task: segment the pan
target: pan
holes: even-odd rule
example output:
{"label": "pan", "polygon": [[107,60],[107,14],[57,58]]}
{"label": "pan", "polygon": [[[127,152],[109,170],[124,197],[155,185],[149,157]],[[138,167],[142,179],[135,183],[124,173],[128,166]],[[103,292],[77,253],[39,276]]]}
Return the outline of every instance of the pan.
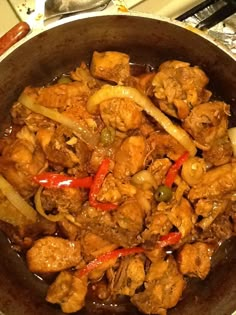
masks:
{"label": "pan", "polygon": [[[50,25],[43,30],[29,35],[4,53],[0,59],[0,106],[1,110],[0,121],[1,131],[9,120],[9,110],[11,105],[27,85],[44,85],[60,74],[65,73],[79,65],[81,61],[89,62],[93,51],[115,50],[125,52],[131,56],[131,62],[135,64],[157,66],[165,60],[172,59],[182,60],[201,67],[209,77],[211,84],[210,89],[214,91],[215,95],[231,105],[232,116],[231,125],[235,127],[236,107],[236,67],[235,58],[228,50],[200,31],[187,27],[180,22],[141,13],[125,13],[113,15],[102,13],[91,13],[73,17],[67,18]],[[212,271],[204,281],[195,280],[188,286],[183,298],[176,307],[168,312],[169,315],[195,315],[199,314],[218,315],[231,315],[236,309],[236,239],[233,237],[224,243],[214,259]],[[45,302],[47,283],[40,278],[28,272],[23,258],[18,255],[11,247],[9,242],[5,236],[0,234],[0,314],[9,315],[39,315],[44,314],[51,315],[60,315],[64,314],[58,308]],[[88,298],[85,308],[78,314],[140,314],[126,301],[122,300],[112,304],[103,304]]]}

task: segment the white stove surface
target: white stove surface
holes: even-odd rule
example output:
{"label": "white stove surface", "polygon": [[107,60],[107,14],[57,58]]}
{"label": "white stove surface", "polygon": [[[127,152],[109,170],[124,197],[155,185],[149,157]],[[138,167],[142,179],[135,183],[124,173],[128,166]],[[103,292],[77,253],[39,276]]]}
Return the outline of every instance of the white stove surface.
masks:
{"label": "white stove surface", "polygon": [[[196,5],[202,2],[203,0],[150,0],[124,0],[125,3],[128,9],[132,11],[150,13],[169,17],[174,18]],[[0,37],[4,34],[12,27],[20,21],[32,22],[30,20],[32,16],[31,12],[35,10],[36,2],[43,2],[43,0],[0,0]],[[105,10],[105,11],[110,12],[117,12],[117,8],[111,2]]]}

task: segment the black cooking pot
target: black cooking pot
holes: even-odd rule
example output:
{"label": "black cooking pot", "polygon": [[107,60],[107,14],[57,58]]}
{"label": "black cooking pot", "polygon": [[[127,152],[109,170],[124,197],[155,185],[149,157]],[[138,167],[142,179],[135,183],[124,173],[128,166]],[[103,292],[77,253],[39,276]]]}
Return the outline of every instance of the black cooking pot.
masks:
{"label": "black cooking pot", "polygon": [[[83,60],[89,62],[93,51],[117,50],[128,53],[131,57],[131,62],[136,64],[158,66],[163,60],[176,59],[187,61],[194,65],[199,65],[207,74],[210,79],[210,89],[214,91],[215,95],[232,105],[232,116],[231,125],[233,125],[234,112],[236,118],[236,66],[235,59],[232,54],[201,32],[185,26],[178,22],[143,14],[132,14],[128,13],[119,15],[93,14],[80,15],[80,17],[65,19],[36,34],[32,34],[11,49],[0,58],[0,125],[3,131],[9,116],[9,109],[26,85],[41,85],[48,82],[56,76],[71,70]],[[225,243],[214,259],[212,271],[205,281],[193,280],[188,286],[183,299],[176,308],[169,311],[167,315],[231,315],[236,308],[236,240],[233,238]],[[42,315],[62,315],[60,309],[45,302],[47,284],[39,278],[28,272],[23,260],[13,251],[4,235],[0,235],[0,314],[9,315]],[[124,300],[111,304],[99,304],[88,299],[86,306],[79,314],[138,314],[137,310]]]}

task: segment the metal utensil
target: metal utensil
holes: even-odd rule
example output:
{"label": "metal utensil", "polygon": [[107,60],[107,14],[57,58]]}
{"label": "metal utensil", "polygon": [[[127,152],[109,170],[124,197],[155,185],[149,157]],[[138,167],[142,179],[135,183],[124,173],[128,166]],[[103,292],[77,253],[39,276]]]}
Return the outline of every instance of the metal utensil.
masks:
{"label": "metal utensil", "polygon": [[192,16],[197,14],[201,15],[202,11],[204,16],[205,9],[210,6],[214,11],[214,13],[208,16],[205,15],[203,20],[200,21],[195,27],[202,30],[210,28],[214,26],[228,17],[232,15],[236,12],[236,0],[224,0],[226,1],[218,0],[206,0],[186,12],[178,17],[176,19],[180,21],[184,21],[191,17]]}

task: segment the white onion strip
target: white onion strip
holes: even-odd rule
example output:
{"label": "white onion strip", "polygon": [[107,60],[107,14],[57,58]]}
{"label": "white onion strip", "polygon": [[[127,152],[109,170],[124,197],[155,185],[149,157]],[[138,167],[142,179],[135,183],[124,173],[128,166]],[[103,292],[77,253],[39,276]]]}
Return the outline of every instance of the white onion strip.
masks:
{"label": "white onion strip", "polygon": [[35,209],[30,206],[20,195],[14,188],[4,177],[0,175],[0,189],[5,197],[9,200],[9,201],[22,215],[26,217],[29,221],[36,222],[37,216]]}
{"label": "white onion strip", "polygon": [[193,141],[184,129],[172,123],[172,121],[152,103],[150,99],[146,96],[133,87],[121,86],[110,86],[106,85],[99,90],[94,93],[89,99],[87,103],[87,111],[93,114],[98,111],[98,105],[102,102],[109,99],[114,98],[127,98],[131,99],[144,110],[145,110],[147,114],[153,117],[165,130],[168,133],[176,139],[193,157],[196,153],[196,147]]}
{"label": "white onion strip", "polygon": [[54,215],[50,214],[46,214],[42,206],[41,199],[41,193],[43,189],[43,187],[39,187],[39,188],[36,193],[34,199],[35,205],[37,210],[39,214],[48,220],[54,222],[61,221],[63,218],[62,214],[59,213],[59,214]]}
{"label": "white onion strip", "polygon": [[36,113],[40,114],[69,128],[73,130],[78,137],[84,142],[91,147],[94,148],[97,144],[98,139],[95,134],[77,122],[54,110],[41,105],[36,103],[34,99],[30,96],[24,93],[22,93],[18,99],[20,103],[32,111]]}

